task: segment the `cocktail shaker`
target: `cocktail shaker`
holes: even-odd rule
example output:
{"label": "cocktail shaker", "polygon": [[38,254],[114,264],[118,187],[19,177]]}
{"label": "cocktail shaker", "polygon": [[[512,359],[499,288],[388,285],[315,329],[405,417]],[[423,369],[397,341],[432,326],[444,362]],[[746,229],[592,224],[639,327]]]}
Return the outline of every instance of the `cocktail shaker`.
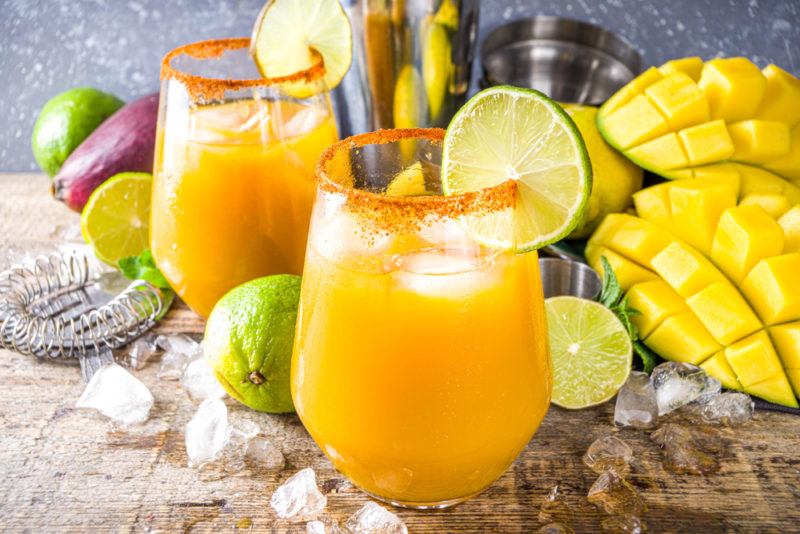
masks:
{"label": "cocktail shaker", "polygon": [[385,128],[400,128],[434,126],[446,126],[454,113],[466,100],[476,46],[479,0],[342,0],[353,27],[353,61],[350,71],[332,95],[336,112],[340,135],[344,136]]}

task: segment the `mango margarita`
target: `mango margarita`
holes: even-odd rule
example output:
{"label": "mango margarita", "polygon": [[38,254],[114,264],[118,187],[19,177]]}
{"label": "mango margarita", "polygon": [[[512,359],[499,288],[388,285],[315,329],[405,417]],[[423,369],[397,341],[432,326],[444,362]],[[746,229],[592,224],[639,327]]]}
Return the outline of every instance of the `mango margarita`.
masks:
{"label": "mango margarita", "polygon": [[[375,159],[375,152],[342,149],[344,145],[327,150],[338,154],[322,164],[330,178],[321,177],[306,259],[292,370],[292,390],[295,407],[306,428],[337,468],[368,493],[396,504],[421,507],[451,505],[480,492],[500,476],[529,441],[547,411],[550,398],[551,378],[544,310],[536,254],[517,255],[510,251],[494,250],[476,243],[465,229],[464,221],[491,215],[491,196],[505,196],[504,186],[473,196],[448,197],[434,196],[393,198],[344,185],[360,181],[349,173]],[[368,135],[356,137],[355,143],[382,142],[389,153],[387,140]],[[423,130],[417,132],[440,140],[440,131]],[[385,136],[410,136],[415,132],[398,130]],[[377,177],[372,173],[366,181],[374,188]],[[378,166],[397,160],[389,155]]]}
{"label": "mango margarita", "polygon": [[[284,273],[301,274],[309,220],[315,191],[313,171],[321,151],[338,137],[328,98],[324,91],[304,100],[287,99],[277,81],[257,79],[221,80],[177,72],[169,66],[170,57],[182,51],[178,49],[166,57],[161,71],[172,75],[162,93],[155,162],[151,217],[151,246],[156,262],[174,289],[192,309],[206,317],[220,297],[230,289],[246,281],[265,275]],[[253,68],[245,50],[249,40],[233,39],[188,45],[183,52],[207,62],[228,53]],[[216,97],[208,102],[209,93]]]}

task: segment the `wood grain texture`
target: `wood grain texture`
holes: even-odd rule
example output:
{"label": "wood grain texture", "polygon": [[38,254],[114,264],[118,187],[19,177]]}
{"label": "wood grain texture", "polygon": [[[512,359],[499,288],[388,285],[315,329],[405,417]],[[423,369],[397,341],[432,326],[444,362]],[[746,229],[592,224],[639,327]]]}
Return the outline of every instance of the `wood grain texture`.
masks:
{"label": "wood grain texture", "polygon": [[[296,416],[273,416],[251,412],[228,399],[232,413],[254,420],[280,444],[287,458],[287,469],[279,473],[252,471],[213,482],[202,482],[187,465],[182,433],[195,408],[176,383],[156,379],[157,361],[137,373],[157,398],[150,421],[142,431],[119,432],[96,414],[73,408],[83,388],[77,367],[35,362],[32,358],[0,350],[0,531],[14,532],[304,532],[304,525],[278,521],[268,504],[273,489],[295,471],[311,465],[329,499],[327,513],[342,522],[368,499],[336,472],[308,436]],[[643,519],[651,532],[797,532],[800,528],[800,418],[784,414],[758,412],[754,420],[739,429],[723,429],[727,445],[720,474],[706,477],[674,475],[662,470],[661,453],[642,431],[614,429],[612,403],[592,409],[569,413],[553,406],[533,440],[503,477],[479,497],[448,510],[431,512],[398,511],[412,532],[517,533],[533,532],[541,526],[537,517],[541,501],[553,485],[559,484],[576,512],[572,527],[578,532],[599,532],[601,516],[584,498],[596,476],[580,462],[582,454],[594,439],[614,433],[634,447],[635,461],[631,482],[642,492],[648,507]],[[0,247],[15,246],[42,253],[53,247],[54,229],[74,223],[78,217],[46,196],[47,180],[39,175],[0,175]],[[203,322],[181,304],[157,328],[163,332],[186,332],[201,336]]]}

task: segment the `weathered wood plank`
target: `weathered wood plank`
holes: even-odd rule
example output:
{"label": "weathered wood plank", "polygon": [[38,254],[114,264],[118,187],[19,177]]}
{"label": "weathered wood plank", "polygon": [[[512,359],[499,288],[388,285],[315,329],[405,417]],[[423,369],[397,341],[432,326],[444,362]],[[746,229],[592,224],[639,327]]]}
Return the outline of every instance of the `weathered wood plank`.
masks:
{"label": "weathered wood plank", "polygon": [[[232,413],[254,420],[270,432],[286,453],[288,468],[281,473],[255,472],[203,483],[187,465],[182,433],[195,408],[176,383],[156,379],[157,361],[137,373],[157,398],[147,432],[115,432],[103,418],[73,407],[83,387],[76,367],[43,363],[5,350],[0,353],[0,530],[11,532],[156,532],[233,532],[238,525],[260,532],[303,532],[304,525],[278,521],[267,503],[274,488],[298,468],[313,466],[329,497],[328,514],[342,521],[368,499],[333,469],[294,416],[273,416],[251,412],[229,400]],[[552,486],[559,483],[576,511],[573,526],[577,532],[597,532],[601,517],[583,498],[595,477],[581,462],[582,453],[594,439],[613,433],[630,443],[637,455],[631,482],[642,492],[649,508],[644,518],[651,532],[790,532],[800,530],[800,417],[761,412],[743,428],[722,430],[728,445],[720,474],[707,477],[682,476],[666,473],[661,466],[661,453],[642,431],[614,429],[612,422],[613,406],[608,405],[573,413],[553,407],[533,440],[505,475],[483,494],[450,510],[430,512],[399,511],[412,532],[531,532],[539,528],[538,505]],[[56,230],[75,221],[77,216],[46,197],[46,179],[37,175],[0,175],[0,251],[11,245],[42,253],[51,247]],[[202,334],[203,322],[181,304],[158,326],[158,331]]]}

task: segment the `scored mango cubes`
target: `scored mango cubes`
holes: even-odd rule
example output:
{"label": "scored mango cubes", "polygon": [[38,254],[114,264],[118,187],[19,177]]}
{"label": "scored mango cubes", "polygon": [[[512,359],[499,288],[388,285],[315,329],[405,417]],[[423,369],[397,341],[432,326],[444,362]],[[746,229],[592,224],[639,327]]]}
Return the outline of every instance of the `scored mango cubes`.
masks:
{"label": "scored mango cubes", "polygon": [[800,320],[800,253],[796,252],[761,260],[744,279],[741,284],[742,291],[765,324],[770,325],[791,321]]}
{"label": "scored mango cubes", "polygon": [[766,79],[757,66],[744,57],[718,58],[705,62],[698,84],[708,99],[712,119],[722,119],[728,122],[733,122],[753,117],[761,104],[766,87]]}
{"label": "scored mango cubes", "polygon": [[729,284],[719,282],[710,285],[692,296],[686,299],[686,304],[704,325],[717,342],[723,345],[728,345],[759,330],[762,325],[750,307],[736,288]]}
{"label": "scored mango cubes", "polygon": [[647,98],[666,119],[670,127],[675,130],[698,124],[710,120],[709,104],[702,90],[688,75],[681,72],[677,72],[649,86],[644,92]]}
{"label": "scored mango cubes", "polygon": [[652,265],[657,274],[663,279],[680,295],[685,298],[690,297],[713,283],[730,283],[724,275],[705,257],[690,246],[680,241],[674,241],[652,259]]}

